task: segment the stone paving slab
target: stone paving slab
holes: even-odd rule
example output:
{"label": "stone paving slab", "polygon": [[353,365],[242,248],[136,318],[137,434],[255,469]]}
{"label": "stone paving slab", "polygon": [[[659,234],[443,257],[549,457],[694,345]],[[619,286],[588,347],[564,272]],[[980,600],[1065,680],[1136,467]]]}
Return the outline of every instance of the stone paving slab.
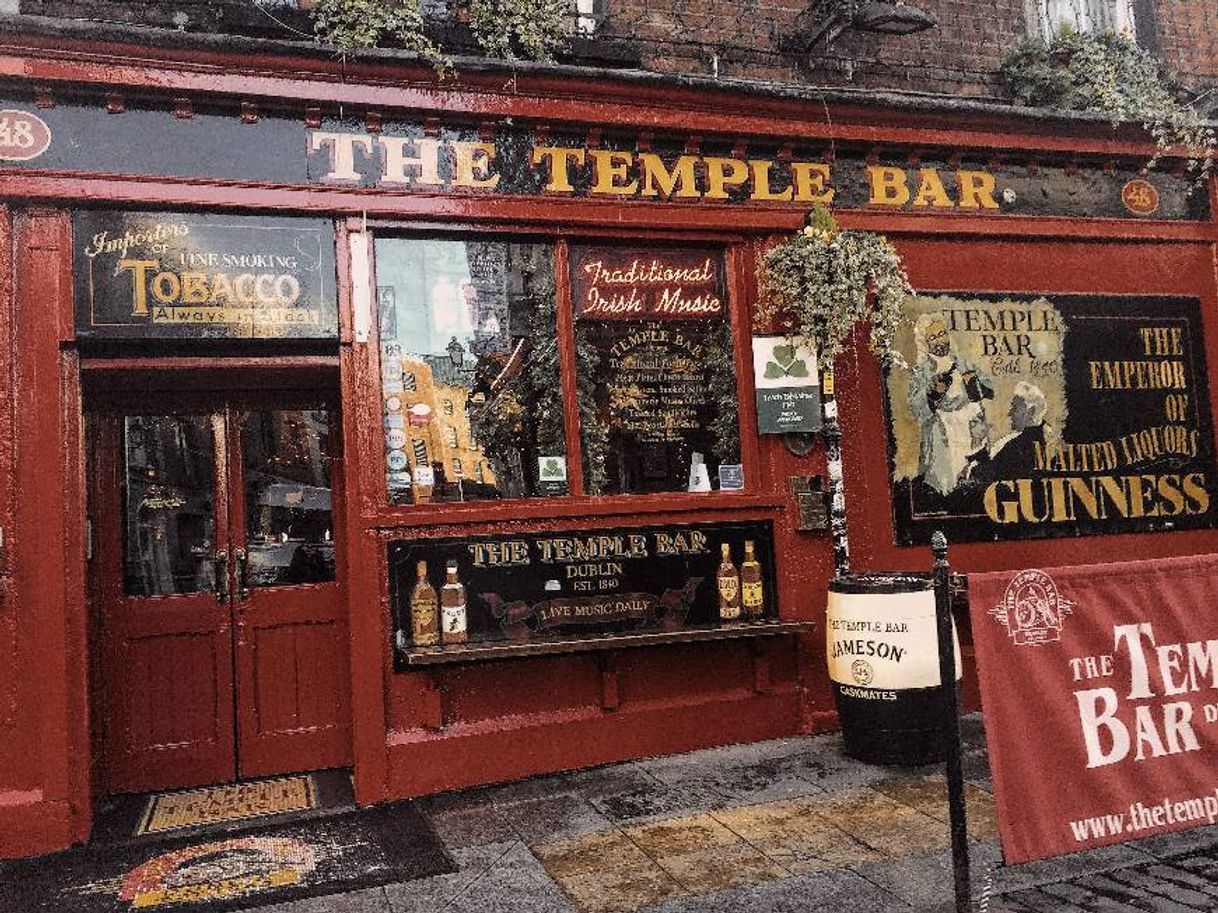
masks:
{"label": "stone paving slab", "polygon": [[[418,804],[459,865],[458,872],[381,888],[260,908],[271,913],[717,913],[890,913],[954,913],[946,786],[941,767],[891,768],[862,764],[845,757],[837,734],[722,748],[566,773],[421,799]],[[1008,868],[1002,865],[982,722],[975,715],[963,721],[971,861],[977,913],[1200,913],[1218,910],[1218,826]]]}

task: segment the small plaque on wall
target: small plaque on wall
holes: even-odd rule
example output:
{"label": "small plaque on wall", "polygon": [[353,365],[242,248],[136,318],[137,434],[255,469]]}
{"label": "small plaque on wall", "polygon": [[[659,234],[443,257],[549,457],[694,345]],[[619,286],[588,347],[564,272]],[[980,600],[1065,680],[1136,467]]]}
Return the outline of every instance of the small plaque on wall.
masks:
{"label": "small plaque on wall", "polygon": [[329,220],[227,215],[86,210],[73,214],[73,244],[76,337],[91,339],[337,339],[338,329],[333,225]]}
{"label": "small plaque on wall", "polygon": [[783,434],[818,431],[822,423],[818,365],[815,351],[806,342],[782,336],[759,336],[752,339],[759,434]]}

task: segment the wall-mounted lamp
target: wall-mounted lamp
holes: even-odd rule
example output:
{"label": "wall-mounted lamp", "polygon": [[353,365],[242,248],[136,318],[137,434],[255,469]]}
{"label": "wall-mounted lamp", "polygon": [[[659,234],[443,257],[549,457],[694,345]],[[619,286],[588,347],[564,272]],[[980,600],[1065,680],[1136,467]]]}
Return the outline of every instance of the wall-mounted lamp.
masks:
{"label": "wall-mounted lamp", "polygon": [[802,18],[806,25],[804,31],[792,42],[806,53],[823,40],[826,47],[832,44],[842,32],[848,29],[870,33],[902,36],[916,33],[938,26],[938,21],[933,14],[899,0],[814,0]]}

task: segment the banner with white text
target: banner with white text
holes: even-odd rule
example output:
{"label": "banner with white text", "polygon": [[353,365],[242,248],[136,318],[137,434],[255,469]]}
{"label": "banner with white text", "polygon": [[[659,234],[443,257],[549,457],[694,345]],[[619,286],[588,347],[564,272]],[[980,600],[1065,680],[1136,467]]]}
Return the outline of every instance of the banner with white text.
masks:
{"label": "banner with white text", "polygon": [[1218,772],[1212,763],[1218,749],[1218,620],[1212,610],[1218,598],[1218,554],[1127,563],[969,575],[969,598],[1004,859],[1012,864],[1218,823]]}

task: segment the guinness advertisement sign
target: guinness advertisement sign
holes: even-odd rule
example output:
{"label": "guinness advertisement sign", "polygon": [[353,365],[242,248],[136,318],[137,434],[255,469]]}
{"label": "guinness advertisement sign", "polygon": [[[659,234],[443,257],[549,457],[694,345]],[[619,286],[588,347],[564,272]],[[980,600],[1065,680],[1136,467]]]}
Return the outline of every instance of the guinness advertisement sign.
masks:
{"label": "guinness advertisement sign", "polygon": [[943,529],[952,541],[1034,538],[1213,527],[1215,523],[1215,457],[1200,308],[1196,299],[1065,295],[943,295],[910,298],[898,343],[909,367],[889,370],[887,388],[896,538],[899,545],[926,543],[935,529]]}
{"label": "guinness advertisement sign", "polygon": [[333,226],[329,220],[112,211],[78,211],[73,220],[75,322],[77,338],[255,339],[335,340],[338,330]]}

